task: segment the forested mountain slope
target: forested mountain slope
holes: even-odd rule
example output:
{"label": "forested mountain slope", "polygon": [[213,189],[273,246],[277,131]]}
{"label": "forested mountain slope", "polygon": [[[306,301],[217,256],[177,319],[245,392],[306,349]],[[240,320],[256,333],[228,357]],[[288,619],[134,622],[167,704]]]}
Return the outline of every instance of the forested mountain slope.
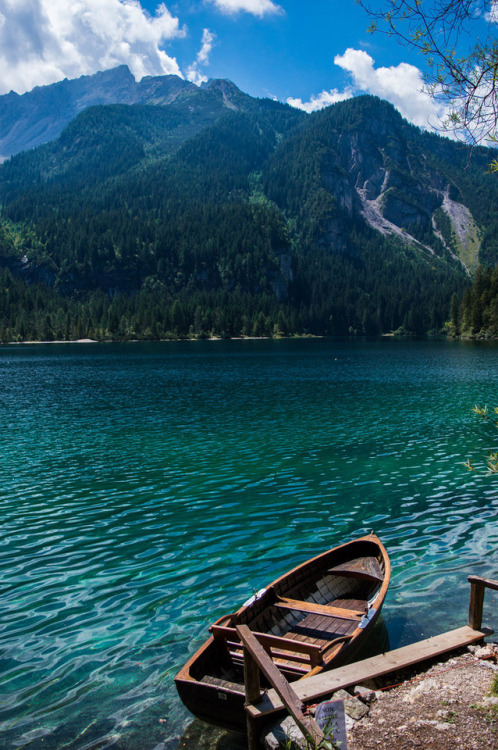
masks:
{"label": "forested mountain slope", "polygon": [[0,160],[57,138],[65,126],[89,106],[115,104],[146,104],[160,106],[189,101],[191,106],[216,110],[217,115],[222,108],[236,108],[244,102],[252,102],[251,98],[241,92],[229,82],[221,82],[224,86],[219,85],[210,90],[210,84],[201,88],[174,75],[152,77],[148,76],[137,82],[125,64],[109,70],[71,80],[66,79],[54,84],[37,87],[21,96],[12,91],[0,97]]}
{"label": "forested mountain slope", "polygon": [[9,159],[0,168],[0,202],[3,206],[0,256],[5,294],[0,312],[0,338],[91,336],[97,338],[161,337],[181,335],[271,335],[275,333],[366,334],[402,329],[417,333],[439,329],[448,317],[451,294],[461,294],[478,259],[494,263],[497,258],[495,214],[498,201],[497,179],[485,173],[491,153],[484,149],[469,150],[444,138],[423,133],[403,120],[392,106],[373,97],[359,97],[310,115],[273,101],[251,99],[227,81],[214,81],[209,87],[162,105],[105,105],[89,108],[77,116],[53,142]]}

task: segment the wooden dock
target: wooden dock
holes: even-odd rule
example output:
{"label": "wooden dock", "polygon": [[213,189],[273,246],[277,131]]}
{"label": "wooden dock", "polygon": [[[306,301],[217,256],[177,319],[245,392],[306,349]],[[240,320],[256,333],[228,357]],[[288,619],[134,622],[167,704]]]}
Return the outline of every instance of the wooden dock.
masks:
{"label": "wooden dock", "polygon": [[[338,689],[350,687],[360,683],[410,666],[482,640],[487,633],[466,626],[371,658],[359,661],[292,683],[292,688],[298,699],[305,703],[314,703],[330,695]],[[285,705],[273,687],[255,703],[247,706],[247,713],[255,720],[285,709]]]}
{"label": "wooden dock", "polygon": [[[275,667],[271,659],[245,626],[238,626],[237,630],[244,645],[244,664],[248,741],[250,750],[257,750],[259,727],[271,715],[284,711],[291,713],[304,733],[315,740],[322,735],[316,724],[305,715],[306,704],[316,703],[339,689],[350,687],[371,679],[409,667],[480,641],[494,631],[481,627],[485,587],[498,590],[498,582],[470,575],[468,579],[471,585],[468,625],[416,643],[294,682],[291,686]],[[260,670],[273,686],[266,693],[260,690]]]}

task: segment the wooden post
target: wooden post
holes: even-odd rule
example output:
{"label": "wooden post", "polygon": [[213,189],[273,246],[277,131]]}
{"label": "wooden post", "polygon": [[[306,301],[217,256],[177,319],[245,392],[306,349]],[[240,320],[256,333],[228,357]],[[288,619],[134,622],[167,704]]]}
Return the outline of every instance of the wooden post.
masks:
{"label": "wooden post", "polygon": [[475,630],[480,630],[482,623],[482,618],[484,595],[485,590],[483,585],[476,581],[471,580],[472,577],[468,577],[471,584],[469,607],[469,620],[468,622],[470,627]]}
{"label": "wooden post", "polygon": [[[258,700],[261,694],[260,677],[260,671],[257,663],[252,656],[251,652],[244,646],[244,681],[246,705],[250,705]],[[259,739],[254,719],[247,713],[246,720],[248,743],[249,750],[257,750],[259,743]]]}
{"label": "wooden post", "polygon": [[471,585],[469,609],[469,626],[476,630],[480,630],[482,623],[482,614],[485,588],[489,588],[494,590],[498,590],[498,581],[471,575],[467,577]]}
{"label": "wooden post", "polygon": [[[314,719],[304,714],[304,705],[285,678],[280,672],[250,629],[245,625],[236,625],[236,631],[243,644],[245,659],[250,654],[251,658],[266,677],[279,696],[287,709],[293,717],[306,738],[310,740],[314,748],[325,738]],[[258,739],[251,735],[249,741],[254,743]],[[255,750],[256,744],[251,744],[249,750]],[[246,697],[249,689],[246,686]],[[252,733],[254,729],[252,725],[251,729]],[[254,691],[251,686],[250,691]]]}
{"label": "wooden post", "polygon": [[252,656],[251,652],[244,646],[244,675],[245,695],[247,703],[255,703],[259,698],[261,693],[260,678],[260,671],[257,663]]}

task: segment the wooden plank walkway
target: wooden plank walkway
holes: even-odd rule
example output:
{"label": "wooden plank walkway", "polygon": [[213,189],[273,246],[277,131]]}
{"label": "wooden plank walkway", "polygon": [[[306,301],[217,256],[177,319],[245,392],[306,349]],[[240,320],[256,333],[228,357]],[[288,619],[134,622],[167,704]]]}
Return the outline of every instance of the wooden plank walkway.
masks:
{"label": "wooden plank walkway", "polygon": [[[346,688],[376,677],[410,666],[482,640],[490,631],[484,632],[465,626],[392,651],[341,667],[292,683],[292,688],[298,699],[305,703],[313,703],[341,688]],[[275,690],[271,688],[261,699],[246,706],[249,720],[258,720],[284,709],[284,704]]]}

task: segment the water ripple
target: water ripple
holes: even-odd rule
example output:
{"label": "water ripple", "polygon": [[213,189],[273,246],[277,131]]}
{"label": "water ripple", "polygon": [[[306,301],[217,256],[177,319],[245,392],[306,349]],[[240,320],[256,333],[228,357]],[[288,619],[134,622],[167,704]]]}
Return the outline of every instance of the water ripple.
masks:
{"label": "water ripple", "polygon": [[0,348],[0,441],[2,540],[1,549],[0,713],[4,747],[57,750],[152,748],[180,732],[188,717],[175,695],[172,677],[205,636],[207,623],[237,605],[278,573],[323,549],[374,529],[389,547],[394,576],[384,611],[392,647],[465,623],[468,594],[466,576],[472,572],[496,578],[498,530],[495,520],[498,500],[493,479],[466,473],[462,464],[469,456],[480,457],[495,435],[469,412],[474,402],[493,403],[498,377],[497,346],[440,343],[290,341],[220,343]]}

